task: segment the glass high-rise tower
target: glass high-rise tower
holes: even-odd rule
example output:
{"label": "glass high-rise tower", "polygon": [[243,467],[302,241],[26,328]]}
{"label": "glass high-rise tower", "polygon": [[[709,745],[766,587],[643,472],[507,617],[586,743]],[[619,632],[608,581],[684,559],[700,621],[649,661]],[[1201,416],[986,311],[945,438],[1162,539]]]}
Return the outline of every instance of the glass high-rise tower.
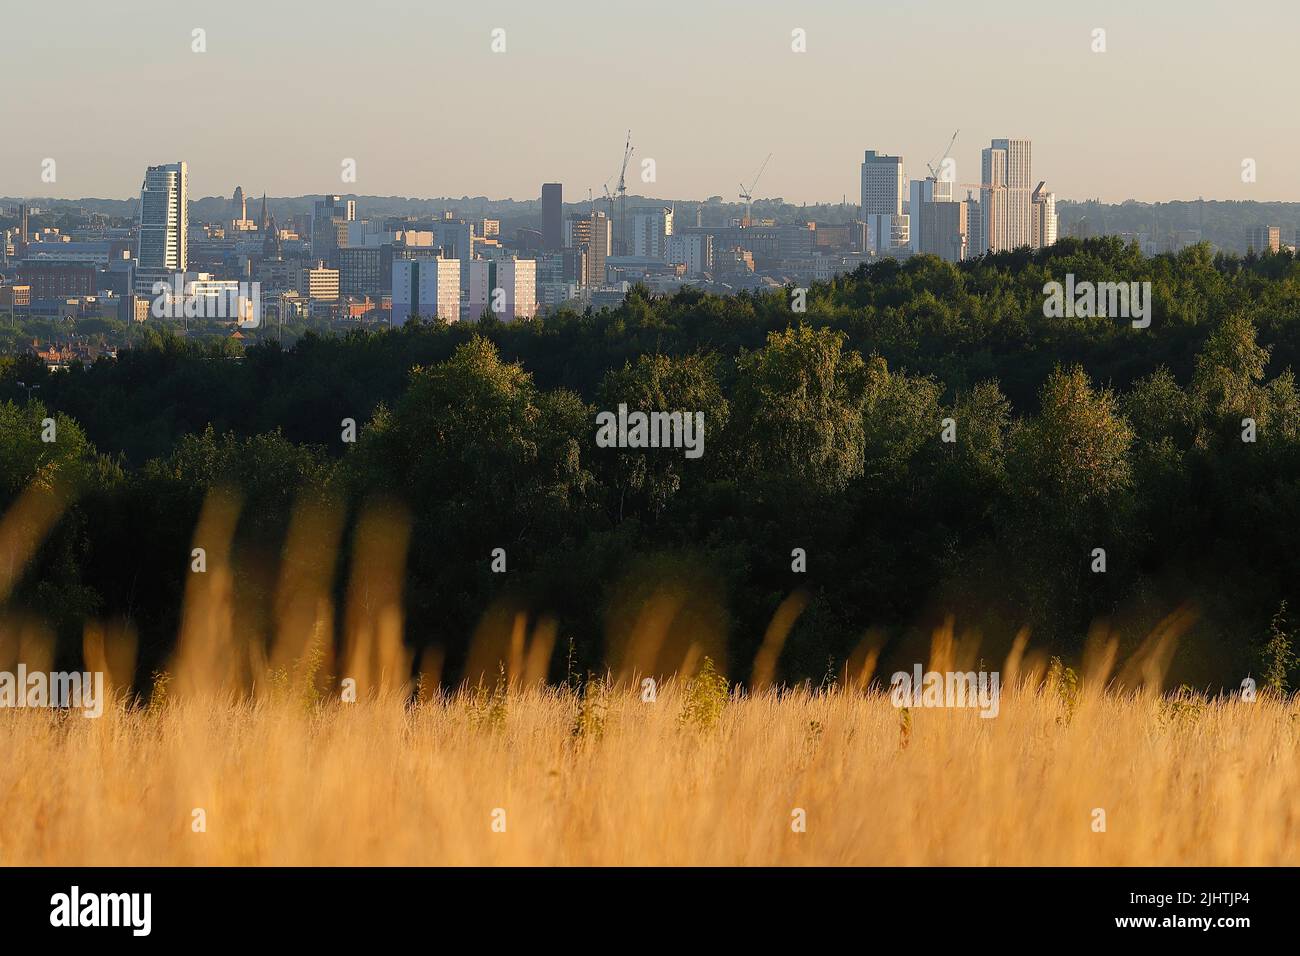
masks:
{"label": "glass high-rise tower", "polygon": [[173,274],[186,272],[188,231],[187,208],[188,199],[187,164],[182,162],[148,167],[141,190],[141,196],[135,289],[139,295],[152,295],[152,285],[158,281],[170,282]]}

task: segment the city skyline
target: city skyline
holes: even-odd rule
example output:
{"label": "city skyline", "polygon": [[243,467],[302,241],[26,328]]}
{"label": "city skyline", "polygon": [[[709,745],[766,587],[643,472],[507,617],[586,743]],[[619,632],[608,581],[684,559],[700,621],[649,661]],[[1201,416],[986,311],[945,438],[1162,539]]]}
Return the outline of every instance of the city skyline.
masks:
{"label": "city skyline", "polygon": [[[191,196],[227,195],[233,182],[278,196],[342,193],[430,198],[465,196],[534,199],[541,181],[563,181],[574,198],[614,185],[628,128],[634,145],[628,190],[648,198],[701,200],[717,194],[732,203],[769,153],[773,155],[755,197],[828,204],[856,194],[852,162],[869,146],[904,157],[907,177],[915,180],[958,128],[953,154],[960,182],[977,178],[981,148],[997,136],[1029,136],[1061,200],[1300,199],[1285,165],[1300,148],[1300,132],[1285,128],[1285,85],[1229,83],[1272,61],[1285,62],[1287,39],[1300,14],[1278,2],[1257,11],[1277,28],[1255,35],[1224,29],[1222,6],[1207,1],[1180,5],[1176,21],[1163,12],[1103,2],[1084,15],[1013,2],[990,31],[986,12],[941,1],[895,9],[801,9],[774,3],[747,4],[744,10],[691,7],[669,0],[638,16],[579,1],[554,11],[506,2],[486,11],[380,2],[358,9],[327,3],[303,12],[235,2],[219,9],[149,3],[129,26],[101,7],[72,18],[29,5],[7,15],[13,35],[57,34],[65,47],[86,54],[48,63],[38,42],[14,50],[16,74],[32,78],[0,108],[0,120],[22,133],[0,141],[0,194],[59,199],[132,197],[138,172],[163,151],[194,163]],[[110,105],[137,102],[162,73],[185,94],[177,103],[161,98],[156,121],[117,123]],[[586,84],[580,114],[547,92],[546,79],[563,60],[600,81]],[[339,168],[348,159],[356,162],[356,182],[342,181]],[[655,182],[640,179],[643,159],[655,160]],[[793,52],[795,29],[805,30],[806,53]],[[442,96],[434,78],[463,77]],[[428,78],[428,101],[405,87]],[[1245,160],[1255,162],[1255,182],[1242,181]],[[1097,29],[1105,30],[1105,52],[1092,52]],[[193,52],[192,31],[203,30],[204,52]],[[436,122],[411,123],[411,111],[431,113]],[[57,164],[53,182],[42,179],[46,159]],[[491,51],[495,29],[504,30],[502,52]],[[287,36],[295,39],[295,60],[283,54]]]}

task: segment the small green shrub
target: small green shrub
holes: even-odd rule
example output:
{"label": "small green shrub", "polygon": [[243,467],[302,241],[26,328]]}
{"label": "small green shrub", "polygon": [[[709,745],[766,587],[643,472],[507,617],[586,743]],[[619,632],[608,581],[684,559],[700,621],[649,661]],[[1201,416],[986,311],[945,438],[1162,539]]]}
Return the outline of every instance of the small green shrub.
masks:
{"label": "small green shrub", "polygon": [[490,690],[483,685],[482,678],[469,697],[468,706],[471,728],[495,731],[504,730],[508,709],[508,684],[503,663],[499,663],[498,676],[495,684]]}
{"label": "small green shrub", "polygon": [[598,739],[604,734],[608,705],[609,689],[606,679],[588,676],[578,698],[577,710],[571,732],[572,736],[579,741]]}
{"label": "small green shrub", "polygon": [[173,677],[166,670],[154,672],[149,700],[146,709],[146,716],[151,717],[157,717],[166,709],[168,702],[168,687]]}
{"label": "small green shrub", "polygon": [[685,689],[685,704],[679,718],[680,724],[693,726],[700,730],[707,730],[713,727],[721,717],[728,698],[729,688],[726,678],[717,671],[711,657],[705,656],[700,672],[687,682]]}
{"label": "small green shrub", "polygon": [[1270,637],[1261,650],[1264,682],[1263,689],[1279,697],[1286,696],[1289,689],[1288,675],[1296,660],[1292,647],[1291,637],[1287,629],[1287,602],[1283,600],[1273,618],[1270,627]]}
{"label": "small green shrub", "polygon": [[1174,694],[1161,698],[1159,706],[1158,721],[1163,726],[1170,726],[1180,722],[1195,723],[1203,714],[1206,707],[1206,700],[1189,685],[1183,683]]}
{"label": "small green shrub", "polygon": [[1050,661],[1046,681],[1049,688],[1055,692],[1065,713],[1057,717],[1057,723],[1066,727],[1071,722],[1077,709],[1080,697],[1080,683],[1078,673],[1072,668],[1065,665],[1059,656],[1053,656]]}

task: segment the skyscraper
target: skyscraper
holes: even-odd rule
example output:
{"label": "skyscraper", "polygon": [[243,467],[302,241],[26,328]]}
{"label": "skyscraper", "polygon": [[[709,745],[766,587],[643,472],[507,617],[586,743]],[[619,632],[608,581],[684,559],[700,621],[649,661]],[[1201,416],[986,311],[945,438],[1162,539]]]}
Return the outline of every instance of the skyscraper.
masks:
{"label": "skyscraper", "polygon": [[902,157],[879,154],[874,150],[866,150],[861,168],[861,188],[862,218],[867,223],[868,245],[872,252],[884,253],[907,246],[909,242],[909,218],[903,214],[904,196],[906,189]]}
{"label": "skyscraper", "polygon": [[141,190],[137,266],[135,285],[137,294],[151,295],[154,282],[169,281],[174,274],[186,272],[188,257],[188,178],[187,163],[183,162],[148,167]]}
{"label": "skyscraper", "polygon": [[993,139],[990,147],[982,151],[982,179],[981,202],[986,208],[988,250],[997,252],[1033,245],[1032,168],[1032,145],[1028,139]]}
{"label": "skyscraper", "polygon": [[1055,194],[1046,190],[1045,181],[1039,183],[1034,190],[1031,198],[1032,216],[1032,238],[1031,245],[1036,248],[1044,248],[1052,245],[1057,241],[1058,227],[1058,220]]}
{"label": "skyscraper", "polygon": [[567,222],[568,246],[583,253],[584,268],[579,279],[581,284],[592,287],[605,285],[605,262],[610,246],[611,229],[608,217],[602,212],[593,211],[589,216],[571,217]]}
{"label": "skyscraper", "polygon": [[861,168],[861,200],[863,217],[874,215],[901,215],[903,211],[904,175],[902,157],[882,155],[874,150],[867,150]]}
{"label": "skyscraper", "polygon": [[989,147],[981,151],[981,190],[980,194],[981,234],[981,246],[975,253],[1003,251],[1014,247],[1008,243],[1008,228],[1006,195],[1007,169],[1007,155],[1004,149]]}
{"label": "skyscraper", "polygon": [[561,183],[543,183],[541,198],[543,210],[543,240],[545,251],[557,251],[563,248],[563,188]]}
{"label": "skyscraper", "polygon": [[967,243],[966,258],[977,257],[987,252],[987,244],[984,232],[986,224],[984,220],[981,202],[968,189],[966,199],[962,201],[966,208],[967,234]]}

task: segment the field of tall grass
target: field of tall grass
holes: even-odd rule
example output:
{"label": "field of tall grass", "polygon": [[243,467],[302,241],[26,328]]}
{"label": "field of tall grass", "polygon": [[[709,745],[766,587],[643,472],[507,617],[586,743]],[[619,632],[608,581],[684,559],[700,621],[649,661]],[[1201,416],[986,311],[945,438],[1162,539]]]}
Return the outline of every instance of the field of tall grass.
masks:
{"label": "field of tall grass", "polygon": [[[309,709],[293,699],[178,701],[153,712],[112,708],[97,721],[28,710],[0,714],[0,863],[111,865],[409,864],[622,865],[776,864],[983,865],[1300,864],[1300,783],[1295,756],[1300,733],[1293,707],[1275,701],[1194,703],[1182,710],[1154,697],[1084,694],[1067,724],[1061,699],[1021,687],[1005,695],[999,718],[985,721],[971,711],[913,710],[908,734],[886,696],[842,690],[730,699],[715,720],[682,721],[687,689],[670,681],[652,705],[633,692],[584,695],[589,716],[584,727],[576,695],[544,689],[515,690],[485,702],[471,694],[409,706],[394,697]],[[1105,832],[1093,829],[1096,808],[1105,810]],[[796,808],[806,815],[806,832],[795,832]],[[196,832],[195,808],[204,810],[205,832]]]}
{"label": "field of tall grass", "polygon": [[[199,521],[207,568],[191,576],[177,655],[146,696],[125,689],[135,655],[128,629],[88,627],[84,649],[87,667],[107,673],[112,699],[99,719],[49,709],[0,709],[0,865],[1243,865],[1300,863],[1300,700],[1263,692],[1256,701],[1158,690],[1180,624],[1175,616],[1130,660],[1118,662],[1115,643],[1098,634],[1078,673],[1032,652],[1022,634],[999,667],[1004,687],[997,718],[983,719],[975,709],[897,709],[868,649],[822,686],[774,684],[775,661],[800,606],[796,597],[781,607],[743,687],[715,673],[707,641],[689,642],[672,668],[661,663],[673,648],[671,597],[646,600],[607,672],[554,688],[543,681],[558,640],[553,623],[508,614],[476,636],[471,670],[480,680],[446,692],[433,658],[413,669],[400,639],[400,521],[382,512],[365,519],[337,655],[323,636],[335,627],[320,556],[329,552],[326,518],[305,509],[290,534],[271,634],[253,637],[242,624],[226,550],[238,508],[215,496]],[[8,616],[0,624],[0,668],[49,666],[50,652],[37,626]],[[973,651],[946,627],[933,636],[928,668],[969,670]],[[29,552],[10,513],[0,531],[10,570]]]}

